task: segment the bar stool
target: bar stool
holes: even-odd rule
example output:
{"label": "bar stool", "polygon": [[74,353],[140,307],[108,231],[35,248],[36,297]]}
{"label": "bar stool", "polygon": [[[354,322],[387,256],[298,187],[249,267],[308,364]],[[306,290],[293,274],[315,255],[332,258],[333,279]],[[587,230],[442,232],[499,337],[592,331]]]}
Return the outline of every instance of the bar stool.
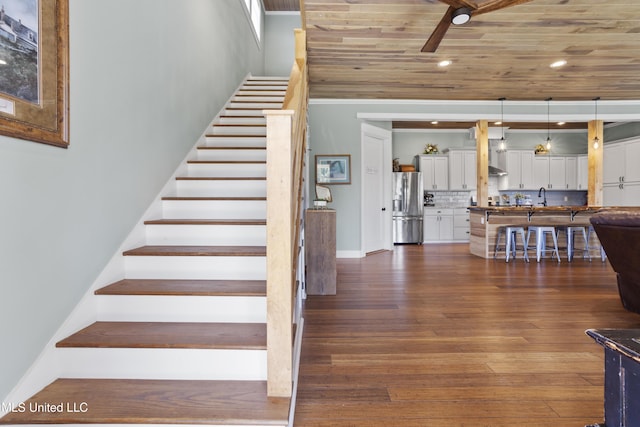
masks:
{"label": "bar stool", "polygon": [[[529,263],[528,255],[526,249],[526,244],[524,227],[520,226],[505,226],[499,228],[498,231],[494,253],[494,258],[495,260],[499,251],[504,250],[505,252],[505,262],[509,262],[511,254],[515,260],[517,251],[517,236],[519,235],[522,241],[523,257]],[[499,248],[502,235],[505,238],[504,249]]]}
{"label": "bar stool", "polygon": [[[536,240],[536,256],[537,262],[540,262],[541,255],[550,251],[556,255],[558,262],[560,262],[560,258],[558,250],[556,228],[553,226],[528,226],[527,237],[525,245],[525,251],[528,251],[531,234],[535,232]],[[554,249],[546,249],[546,239],[547,233],[551,234],[554,245]]]}
{"label": "bar stool", "polygon": [[[596,235],[596,239],[597,239],[597,235],[595,232],[594,228],[592,225],[588,227],[587,236],[587,249],[586,249],[590,255],[592,249],[596,249],[597,248],[592,248],[590,244],[591,240],[592,233]],[[607,257],[603,247],[602,246],[598,240],[598,245],[600,252],[601,262],[605,262]]]}
{"label": "bar stool", "polygon": [[562,226],[558,228],[557,235],[559,236],[561,232],[565,233],[567,241],[567,258],[568,262],[571,262],[574,256],[575,250],[575,234],[580,233],[582,237],[583,241],[583,248],[578,250],[580,250],[583,252],[583,259],[587,258],[591,260],[589,249],[587,226]]}

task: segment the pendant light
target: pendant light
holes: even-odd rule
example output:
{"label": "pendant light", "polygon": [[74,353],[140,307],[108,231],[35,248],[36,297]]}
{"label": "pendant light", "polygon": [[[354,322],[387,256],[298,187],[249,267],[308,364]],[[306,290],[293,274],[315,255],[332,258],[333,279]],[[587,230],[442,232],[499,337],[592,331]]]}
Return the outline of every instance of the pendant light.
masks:
{"label": "pendant light", "polygon": [[547,103],[547,130],[548,130],[547,134],[546,145],[546,149],[549,150],[551,149],[550,126],[550,102],[553,98],[548,98],[546,99]]}
{"label": "pendant light", "polygon": [[504,102],[506,98],[503,97],[499,99],[501,102],[501,126],[502,134],[500,142],[499,149],[501,151],[505,151],[506,149],[506,142],[504,134],[504,125],[505,127],[504,120]]}
{"label": "pendant light", "polygon": [[596,134],[593,140],[593,147],[594,149],[598,149],[600,144],[600,141],[597,134],[597,128],[598,130],[597,121],[597,108],[598,104],[597,103],[600,98],[601,97],[596,97],[595,99],[594,97],[595,111],[595,117],[594,121],[596,122]]}

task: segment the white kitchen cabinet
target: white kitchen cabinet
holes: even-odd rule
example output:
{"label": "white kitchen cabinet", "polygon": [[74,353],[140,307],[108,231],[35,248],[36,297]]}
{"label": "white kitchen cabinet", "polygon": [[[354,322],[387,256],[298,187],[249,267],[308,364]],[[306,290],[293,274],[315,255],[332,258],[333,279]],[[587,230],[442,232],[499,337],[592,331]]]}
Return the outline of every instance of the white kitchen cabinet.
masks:
{"label": "white kitchen cabinet", "polygon": [[571,156],[565,157],[565,190],[577,190],[577,157]]}
{"label": "white kitchen cabinet", "polygon": [[577,187],[577,158],[574,156],[557,156],[537,155],[534,160],[534,181],[537,188],[543,187],[549,190],[575,190]]}
{"label": "white kitchen cabinet", "polygon": [[581,155],[577,157],[577,182],[576,189],[581,190],[588,190],[588,155]]}
{"label": "white kitchen cabinet", "polygon": [[425,208],[424,212],[423,235],[425,243],[445,241],[452,241],[454,237],[454,210],[451,208]]}
{"label": "white kitchen cabinet", "polygon": [[527,189],[531,190],[539,188],[535,186],[533,169],[534,155],[533,151],[527,150],[509,150],[506,154],[506,162],[505,167],[508,173],[507,178],[507,185],[506,189],[513,190],[518,190]]}
{"label": "white kitchen cabinet", "polygon": [[603,149],[603,184],[617,184],[623,181],[624,177],[625,155],[625,145],[621,143],[617,144],[605,145]]}
{"label": "white kitchen cabinet", "polygon": [[640,157],[640,140],[632,140],[604,146],[603,161],[603,202],[605,206],[633,206],[640,205],[640,172],[637,164]]}
{"label": "white kitchen cabinet", "polygon": [[450,150],[448,154],[449,158],[449,162],[448,166],[449,172],[449,190],[472,190],[476,188],[477,176],[476,172],[477,168],[476,159],[476,152],[469,150]]}
{"label": "white kitchen cabinet", "polygon": [[470,241],[470,221],[469,210],[466,208],[454,208],[453,225],[454,226],[453,233],[453,239],[457,241]]}
{"label": "white kitchen cabinet", "polygon": [[448,190],[448,156],[434,155],[420,155],[418,165],[419,170],[422,174],[424,189],[425,191],[440,190]]}
{"label": "white kitchen cabinet", "polygon": [[535,188],[538,189],[542,187],[550,190],[550,182],[549,178],[550,166],[549,157],[546,155],[537,155],[534,159],[534,163],[533,172]]}

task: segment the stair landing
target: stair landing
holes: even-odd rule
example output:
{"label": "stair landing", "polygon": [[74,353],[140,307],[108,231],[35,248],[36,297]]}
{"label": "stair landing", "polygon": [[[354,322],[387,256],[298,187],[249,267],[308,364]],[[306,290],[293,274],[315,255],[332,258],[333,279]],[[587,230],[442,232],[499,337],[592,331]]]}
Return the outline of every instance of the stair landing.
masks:
{"label": "stair landing", "polygon": [[167,424],[285,426],[288,422],[290,398],[267,398],[266,381],[134,380],[83,379],[58,379],[24,403],[24,413],[10,413],[0,420],[0,424]]}

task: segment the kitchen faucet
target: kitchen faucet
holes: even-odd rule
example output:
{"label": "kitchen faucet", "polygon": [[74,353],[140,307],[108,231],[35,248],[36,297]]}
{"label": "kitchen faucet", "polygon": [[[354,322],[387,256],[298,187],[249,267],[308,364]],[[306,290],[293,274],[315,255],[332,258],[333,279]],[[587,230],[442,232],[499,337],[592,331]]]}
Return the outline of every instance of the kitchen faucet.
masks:
{"label": "kitchen faucet", "polygon": [[538,204],[541,204],[546,207],[547,205],[546,193],[546,189],[543,187],[542,186],[539,190],[538,197],[539,198],[544,196],[543,202]]}

